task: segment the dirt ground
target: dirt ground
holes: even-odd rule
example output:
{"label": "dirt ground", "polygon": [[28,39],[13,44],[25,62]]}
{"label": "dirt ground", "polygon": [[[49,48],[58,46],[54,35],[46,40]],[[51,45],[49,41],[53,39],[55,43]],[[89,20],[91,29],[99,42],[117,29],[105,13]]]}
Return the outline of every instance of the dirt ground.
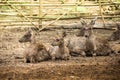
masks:
{"label": "dirt ground", "polygon": [[[22,44],[18,42],[19,38],[28,30],[26,29],[22,30],[18,29],[14,29],[10,30],[1,30],[0,33],[0,80],[120,80],[120,65],[118,62],[119,59],[120,61],[120,55],[105,56],[89,57],[72,57],[70,60],[66,61],[62,60],[52,61],[51,60],[38,63],[24,63],[23,60],[23,52],[24,48],[28,46],[30,44],[26,43],[22,43]],[[40,32],[37,36],[37,40],[41,40],[41,41],[50,43],[52,41],[52,37],[58,36],[56,34],[56,30],[59,34],[62,30],[58,30],[56,29],[54,30],[48,31],[44,31]],[[95,30],[95,33],[99,36],[105,37],[105,38],[109,36],[112,32],[111,30]],[[72,36],[73,35],[79,31],[78,29],[72,29],[74,30],[68,29],[66,29],[68,36]]]}

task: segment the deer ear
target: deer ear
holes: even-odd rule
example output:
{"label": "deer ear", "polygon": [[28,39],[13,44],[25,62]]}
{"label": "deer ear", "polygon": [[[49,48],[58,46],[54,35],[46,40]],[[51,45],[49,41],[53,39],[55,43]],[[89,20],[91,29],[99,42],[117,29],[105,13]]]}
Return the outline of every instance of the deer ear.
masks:
{"label": "deer ear", "polygon": [[37,34],[37,32],[33,31],[31,31],[30,34],[35,37]]}
{"label": "deer ear", "polygon": [[97,17],[95,17],[92,21],[91,19],[90,25],[94,25],[96,20],[97,20]]}
{"label": "deer ear", "polygon": [[56,37],[58,40],[61,36],[58,32],[57,30],[56,35],[57,35]]}
{"label": "deer ear", "polygon": [[67,36],[66,31],[63,31],[62,33],[62,37],[66,37]]}
{"label": "deer ear", "polygon": [[55,41],[56,39],[56,37],[54,37],[50,38],[50,39]]}
{"label": "deer ear", "polygon": [[120,31],[120,24],[116,23],[118,31],[119,29]]}
{"label": "deer ear", "polygon": [[29,27],[27,33],[32,34],[32,31]]}
{"label": "deer ear", "polygon": [[86,25],[86,21],[82,18],[80,20],[82,25]]}
{"label": "deer ear", "polygon": [[28,31],[31,32],[32,32],[32,30],[29,26]]}

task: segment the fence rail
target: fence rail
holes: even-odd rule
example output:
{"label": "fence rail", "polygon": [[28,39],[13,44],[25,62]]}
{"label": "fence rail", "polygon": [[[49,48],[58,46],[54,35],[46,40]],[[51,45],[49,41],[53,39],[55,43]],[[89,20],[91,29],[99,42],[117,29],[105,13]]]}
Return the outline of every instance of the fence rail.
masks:
{"label": "fence rail", "polygon": [[[56,2],[52,4],[50,4],[43,2],[43,0],[34,1],[30,0],[31,1],[0,1],[0,25],[3,26],[14,26],[18,25],[22,26],[27,25],[29,26],[30,24],[36,27],[37,25],[37,28],[41,28],[42,24],[43,26],[42,22],[46,20],[54,20],[56,21],[60,19],[72,19],[84,17],[85,18],[91,18],[95,16],[99,16],[98,17],[103,19],[110,18],[120,18],[120,2],[104,3],[102,1],[98,3],[96,1],[91,4],[84,4],[81,2],[67,3],[61,4],[61,2]],[[107,6],[111,8],[118,8],[118,10],[112,10],[110,11],[106,9],[108,11],[107,13],[104,9],[105,6]],[[19,24],[7,24],[10,23],[17,23]],[[17,19],[17,18],[21,18],[22,19]],[[30,23],[26,23],[27,22],[31,22]],[[6,24],[2,24],[2,23],[6,23]],[[96,8],[97,10],[93,9]],[[25,23],[21,23],[24,22],[26,22]],[[46,24],[47,26],[49,25],[47,24]],[[91,11],[89,10],[92,9]],[[15,19],[13,18],[16,17]],[[99,4],[100,3],[102,4]],[[7,18],[8,17],[10,18]],[[5,18],[7,19],[4,19]]]}

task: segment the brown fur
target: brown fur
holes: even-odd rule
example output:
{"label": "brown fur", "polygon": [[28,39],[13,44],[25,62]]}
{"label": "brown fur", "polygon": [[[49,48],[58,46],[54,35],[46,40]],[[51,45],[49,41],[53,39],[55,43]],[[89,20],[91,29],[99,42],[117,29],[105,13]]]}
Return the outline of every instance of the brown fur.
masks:
{"label": "brown fur", "polygon": [[95,35],[92,34],[86,38],[86,52],[88,52],[87,55],[96,55],[95,52],[97,48],[97,44]]}
{"label": "brown fur", "polygon": [[69,38],[65,38],[65,43],[69,49],[70,50],[70,54],[73,56],[77,56],[80,55],[85,56],[85,52],[84,52],[86,48],[85,45],[86,40],[85,42],[86,38],[84,37],[79,37],[73,36]]}
{"label": "brown fur", "polygon": [[54,45],[53,48],[52,52],[50,54],[52,58],[52,60],[56,60],[54,59],[58,58],[66,60],[70,59],[70,54],[68,53],[70,53],[68,48],[66,46],[64,42],[64,38],[66,35],[63,31],[62,36],[62,38],[57,39],[51,44]]}
{"label": "brown fur", "polygon": [[94,56],[99,55],[104,56],[105,55],[109,55],[109,52],[110,54],[112,50],[111,49],[107,40],[99,38],[98,38],[95,36],[92,28],[93,28],[93,24],[94,25],[97,18],[96,18],[92,20],[91,21],[88,25],[87,22],[85,25],[85,23],[83,24],[87,27],[85,27],[84,35],[86,38],[86,52],[85,50],[86,54],[86,55],[90,55]]}
{"label": "brown fur", "polygon": [[[65,40],[70,51],[72,55],[79,55],[86,56],[85,50],[86,51],[94,51],[96,49],[95,40],[93,39],[95,39],[93,35],[90,36],[90,34],[91,30],[87,30],[92,27],[90,26],[93,26],[95,22],[95,20],[93,20],[89,23],[91,24],[87,24],[85,20],[83,19],[81,19],[82,28],[78,34],[78,35],[71,38],[69,38]],[[76,54],[73,54],[74,53]]]}
{"label": "brown fur", "polygon": [[96,47],[97,47],[96,51],[96,55],[99,56],[107,56],[111,54],[112,52],[112,50],[109,43],[106,39],[96,38],[97,43],[95,44],[97,44]]}
{"label": "brown fur", "polygon": [[33,35],[31,31],[29,31],[18,41],[21,42],[30,42],[30,45],[25,49],[23,55],[24,53],[25,62],[28,62],[33,63],[45,60],[50,57],[49,56],[49,55],[44,45],[41,43],[36,42],[35,38],[35,34],[34,33]]}
{"label": "brown fur", "polygon": [[112,33],[112,34],[108,39],[109,41],[113,41],[120,40],[120,24],[117,24],[117,30]]}
{"label": "brown fur", "polygon": [[[33,63],[38,62],[44,60],[43,57],[41,60],[42,55],[45,55],[43,54],[48,52],[46,51],[44,46],[41,44],[37,44],[39,43],[35,44],[30,44],[29,47],[26,48],[23,54],[24,54],[25,62],[28,62]],[[38,57],[38,55],[39,55],[39,56]],[[40,55],[41,55],[41,56],[40,57]]]}
{"label": "brown fur", "polygon": [[79,31],[76,36],[79,37],[84,36],[85,28],[83,26]]}
{"label": "brown fur", "polygon": [[110,45],[112,49],[115,53],[115,54],[119,54],[120,52],[120,44],[115,44],[117,43],[113,44]]}

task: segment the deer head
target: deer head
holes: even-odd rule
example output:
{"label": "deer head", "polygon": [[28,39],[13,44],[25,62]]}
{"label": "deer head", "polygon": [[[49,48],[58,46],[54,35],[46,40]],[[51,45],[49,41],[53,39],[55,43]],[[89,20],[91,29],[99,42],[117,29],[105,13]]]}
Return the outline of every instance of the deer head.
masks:
{"label": "deer head", "polygon": [[35,33],[33,31],[29,30],[19,39],[20,44],[21,43],[26,42],[34,42],[35,40]]}
{"label": "deer head", "polygon": [[84,19],[81,19],[82,28],[80,32],[83,36],[87,37],[91,35],[93,32],[93,27],[95,23],[95,22],[97,19],[97,17],[96,17],[89,22],[91,23],[87,23]]}
{"label": "deer head", "polygon": [[59,46],[64,45],[64,37],[66,37],[66,33],[67,32],[63,31],[61,36],[57,36],[56,40],[55,38],[54,41],[52,44],[54,46]]}
{"label": "deer head", "polygon": [[117,30],[120,30],[120,24],[116,23],[117,27]]}
{"label": "deer head", "polygon": [[109,37],[108,38],[109,41],[113,41],[120,40],[120,25],[117,23],[116,22],[117,30],[113,32],[111,36]]}

